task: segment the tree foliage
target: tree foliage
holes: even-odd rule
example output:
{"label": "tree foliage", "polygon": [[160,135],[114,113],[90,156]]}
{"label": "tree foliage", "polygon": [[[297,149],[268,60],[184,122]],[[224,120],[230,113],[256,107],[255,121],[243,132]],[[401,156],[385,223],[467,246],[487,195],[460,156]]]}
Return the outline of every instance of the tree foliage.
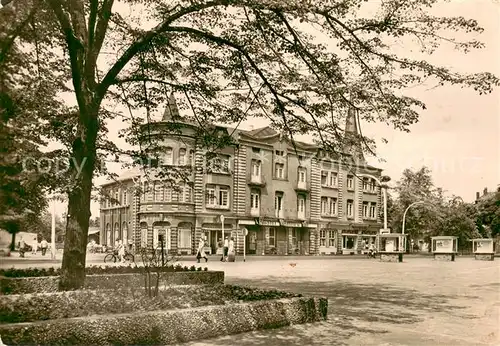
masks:
{"label": "tree foliage", "polygon": [[477,226],[481,232],[484,237],[495,237],[500,235],[500,192],[495,192],[479,200],[477,204],[477,218],[476,222]]}
{"label": "tree foliage", "polygon": [[[480,93],[490,92],[500,81],[490,73],[460,74],[428,62],[394,54],[391,45],[406,38],[419,40],[422,52],[430,54],[444,42],[463,52],[483,46],[474,39],[464,42],[454,39],[452,33],[456,31],[478,33],[483,30],[476,21],[459,17],[435,17],[430,10],[439,0],[389,0],[380,3],[376,11],[365,10],[370,3],[363,0],[208,0],[158,1],[70,0],[13,0],[5,9],[13,12],[15,20],[9,19],[9,25],[3,26],[0,62],[17,90],[31,84],[36,92],[59,93],[69,87],[77,105],[72,110],[62,106],[54,96],[41,103],[51,112],[37,112],[44,132],[66,144],[71,170],[64,183],[69,197],[68,219],[61,285],[67,288],[78,287],[83,283],[85,255],[93,176],[102,166],[103,154],[125,152],[108,140],[106,121],[116,116],[113,110],[118,101],[130,110],[131,134],[138,134],[137,110],[145,110],[146,122],[150,122],[154,111],[171,91],[179,95],[182,112],[189,110],[191,121],[200,129],[192,135],[197,144],[213,150],[228,143],[230,137],[222,135],[212,123],[238,123],[251,116],[264,118],[292,141],[299,134],[309,134],[335,155],[349,141],[363,142],[365,150],[373,150],[373,140],[364,136],[345,136],[341,130],[348,109],[355,109],[360,122],[384,122],[404,132],[417,121],[424,102],[403,94],[404,89],[428,79],[440,85],[453,84],[474,88]],[[139,150],[128,154],[143,155],[143,148]]]}
{"label": "tree foliage", "polygon": [[402,178],[397,183],[395,188],[397,197],[390,211],[393,229],[397,232],[401,232],[404,213],[407,209],[405,220],[405,232],[413,240],[422,239],[428,243],[431,237],[442,235],[457,236],[459,240],[459,247],[463,249],[470,247],[470,240],[481,236],[475,223],[477,216],[477,209],[475,205],[463,202],[462,198],[455,196],[447,197],[441,188],[436,188],[432,180],[431,172],[426,166],[414,171],[408,169],[404,170]]}

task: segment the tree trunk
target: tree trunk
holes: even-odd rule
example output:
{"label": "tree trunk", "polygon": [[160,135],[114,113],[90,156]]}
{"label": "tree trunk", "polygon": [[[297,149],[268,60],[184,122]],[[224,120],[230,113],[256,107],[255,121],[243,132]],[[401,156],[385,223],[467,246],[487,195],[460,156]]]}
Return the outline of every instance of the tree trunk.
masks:
{"label": "tree trunk", "polygon": [[12,232],[14,233],[11,233],[11,238],[10,251],[14,251],[15,250],[15,246],[16,232]]}
{"label": "tree trunk", "polygon": [[84,124],[79,126],[80,134],[73,142],[73,156],[70,163],[73,177],[71,191],[69,192],[68,211],[63,258],[59,288],[61,290],[73,290],[82,288],[84,284],[85,276],[86,244],[87,245],[89,223],[91,214],[90,208],[93,172],[95,167],[96,155],[95,145],[98,131],[97,114],[97,110],[92,113],[88,113],[83,117],[79,117],[87,120]]}

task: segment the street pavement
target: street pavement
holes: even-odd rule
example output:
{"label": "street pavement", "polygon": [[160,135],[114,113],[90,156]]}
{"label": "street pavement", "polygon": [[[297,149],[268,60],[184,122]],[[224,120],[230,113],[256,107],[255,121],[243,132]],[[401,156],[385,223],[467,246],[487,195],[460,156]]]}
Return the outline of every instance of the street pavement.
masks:
{"label": "street pavement", "polygon": [[[404,263],[387,263],[361,256],[335,257],[312,256],[308,257],[248,257],[246,262],[241,262],[241,256],[236,263],[221,263],[217,256],[210,256],[208,263],[198,264],[211,270],[225,270],[226,283],[288,290],[306,295],[327,297],[329,301],[329,314],[327,322],[293,326],[272,330],[259,331],[189,343],[190,346],[275,345],[416,345],[500,345],[500,262],[498,258],[493,262],[477,261],[470,257],[460,257],[454,262],[441,262],[427,256],[405,256]],[[60,267],[60,260],[56,262],[40,258],[17,258],[13,257],[1,262],[0,267]],[[105,254],[90,254],[87,259],[87,265],[100,265]],[[184,265],[199,265],[190,257],[180,261]]]}

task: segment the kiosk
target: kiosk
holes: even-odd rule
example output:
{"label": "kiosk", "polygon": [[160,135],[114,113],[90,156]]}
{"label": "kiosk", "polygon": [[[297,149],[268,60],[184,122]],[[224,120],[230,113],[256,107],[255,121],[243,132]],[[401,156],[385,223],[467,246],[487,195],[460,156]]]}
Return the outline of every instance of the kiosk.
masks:
{"label": "kiosk", "polygon": [[434,255],[434,260],[454,261],[458,250],[458,237],[452,236],[438,236],[431,238],[432,247],[432,251]]}
{"label": "kiosk", "polygon": [[406,247],[406,235],[398,233],[388,233],[384,234],[378,234],[378,252],[380,255],[380,261],[387,262],[403,262],[403,255],[405,251]]}
{"label": "kiosk", "polygon": [[474,255],[476,260],[482,260],[493,261],[495,253],[495,245],[494,239],[488,238],[482,239],[472,239],[473,249]]}

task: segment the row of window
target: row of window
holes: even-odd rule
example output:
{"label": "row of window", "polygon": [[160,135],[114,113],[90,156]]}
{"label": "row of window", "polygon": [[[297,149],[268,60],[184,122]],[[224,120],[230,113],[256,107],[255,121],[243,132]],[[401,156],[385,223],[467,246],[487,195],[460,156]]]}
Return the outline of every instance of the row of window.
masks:
{"label": "row of window", "polygon": [[162,182],[155,183],[143,182],[143,201],[148,193],[152,195],[152,201],[172,202],[191,203],[193,202],[193,191],[192,187],[185,183],[179,183],[179,186],[174,188],[170,184],[160,183]]}
{"label": "row of window", "polygon": [[[321,186],[323,187],[338,188],[338,172],[334,171],[327,171],[323,170],[321,173]],[[262,170],[262,162],[255,159],[251,161],[251,177],[260,177]],[[284,163],[276,162],[274,168],[274,179],[285,179],[285,167]],[[366,192],[376,192],[376,183],[375,179],[363,178],[363,190]],[[299,167],[297,170],[298,183],[304,183],[307,181],[307,169],[304,167]],[[346,184],[347,189],[354,190],[354,175],[347,175]]]}
{"label": "row of window", "polygon": [[[319,233],[319,247],[336,247],[336,236],[337,232],[334,230],[326,230],[322,229]],[[352,235],[342,235],[342,243],[341,245],[343,249],[353,249],[357,248],[357,237]],[[367,236],[363,238],[361,245],[363,247],[367,246],[371,243],[375,243],[375,236]]]}
{"label": "row of window", "polygon": [[102,200],[102,204],[106,207],[112,207],[121,205],[126,206],[128,203],[128,191],[126,190],[122,191],[120,195],[120,192],[118,188],[115,189],[110,191],[109,196],[106,198]]}
{"label": "row of window", "polygon": [[177,154],[174,159],[174,150],[170,147],[166,147],[164,153],[163,160],[162,164],[169,165],[173,165],[175,161],[175,163],[180,166],[184,166],[188,165],[193,166],[194,164],[194,150],[189,150],[189,157],[187,157],[187,153],[188,153],[187,149],[183,148],[179,149]]}
{"label": "row of window", "polygon": [[[270,226],[269,231],[268,245],[272,247],[276,247],[277,245],[276,239],[277,231],[275,227],[271,227]],[[298,230],[292,227],[291,232],[291,241],[292,247],[294,246],[298,246]]]}
{"label": "row of window", "polygon": [[[172,248],[171,241],[172,233],[170,228],[153,228],[152,233],[152,244],[153,248],[158,249],[161,247],[161,237],[164,241],[164,249],[168,250]],[[192,232],[190,228],[179,228],[177,231],[177,249],[190,249],[192,246]],[[141,247],[149,247],[152,245],[148,243],[148,232],[152,232],[146,228],[142,228],[141,231]]]}

